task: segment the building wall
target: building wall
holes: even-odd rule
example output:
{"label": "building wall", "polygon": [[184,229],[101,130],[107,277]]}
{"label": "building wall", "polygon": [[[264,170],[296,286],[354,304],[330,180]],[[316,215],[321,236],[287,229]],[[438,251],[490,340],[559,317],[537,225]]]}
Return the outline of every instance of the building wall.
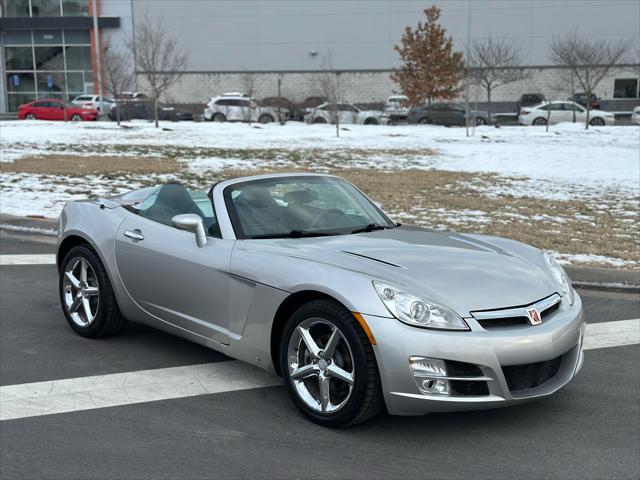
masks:
{"label": "building wall", "polygon": [[[181,79],[167,94],[165,100],[178,103],[205,103],[208,98],[226,92],[248,92],[248,73],[186,73]],[[547,67],[528,69],[528,79],[501,86],[492,92],[492,100],[498,102],[516,102],[522,93],[543,93],[548,99],[563,99],[569,97],[571,92],[570,77],[563,69]],[[254,74],[254,97],[259,99],[277,96],[278,79],[281,79],[282,96],[294,102],[301,102],[307,97],[321,95],[318,85],[319,72],[271,72]],[[388,96],[399,92],[398,86],[391,80],[389,70],[376,72],[343,72],[339,74],[344,100],[356,103],[382,103]],[[602,98],[612,98],[614,78],[638,78],[638,67],[634,70],[623,68],[614,69],[596,88],[595,93]],[[478,87],[471,87],[470,94],[472,101],[485,102],[487,93]],[[573,90],[577,92],[582,89],[576,83]],[[144,90],[144,80],[140,77],[140,85]]]}
{"label": "building wall", "polygon": [[[467,39],[467,21],[470,20],[471,38],[485,37],[490,34],[508,39],[520,48],[527,65],[549,65],[548,46],[553,37],[577,32],[593,38],[629,38],[640,44],[640,2],[636,0],[377,0],[241,0],[182,0],[178,1],[132,0],[135,19],[145,15],[161,18],[168,31],[190,56],[188,70],[210,72],[251,70],[260,71],[303,71],[324,69],[328,64],[338,70],[387,70],[398,66],[398,57],[393,47],[398,43],[406,26],[414,26],[424,18],[423,10],[433,3],[442,8],[441,22],[453,38],[456,50],[464,50]],[[123,4],[122,0],[103,0],[105,7],[111,2],[115,5]]]}

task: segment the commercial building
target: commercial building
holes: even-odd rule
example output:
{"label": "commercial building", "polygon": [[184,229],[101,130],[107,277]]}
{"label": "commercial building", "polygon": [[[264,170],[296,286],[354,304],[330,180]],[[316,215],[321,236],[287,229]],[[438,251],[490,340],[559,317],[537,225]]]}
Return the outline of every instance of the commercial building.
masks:
{"label": "commercial building", "polygon": [[[108,38],[114,47],[122,46],[135,29],[136,21],[145,16],[159,17],[166,28],[166,34],[172,36],[189,58],[187,71],[168,94],[166,100],[181,103],[200,103],[220,92],[242,90],[248,74],[254,73],[256,98],[274,96],[280,79],[283,95],[296,102],[317,94],[318,72],[329,70],[340,74],[346,100],[363,103],[378,102],[399,90],[388,75],[399,64],[395,48],[406,26],[415,26],[423,17],[423,10],[433,3],[442,8],[442,23],[453,38],[457,49],[463,51],[468,39],[492,35],[508,39],[521,49],[524,67],[531,73],[526,80],[499,88],[493,94],[496,101],[514,101],[523,92],[539,92],[551,97],[567,97],[567,85],[561,70],[550,63],[549,44],[552,39],[575,32],[592,38],[629,39],[632,43],[628,58],[599,84],[596,94],[604,99],[633,101],[639,98],[640,30],[640,2],[636,0],[398,0],[357,1],[347,0],[231,0],[95,0],[101,40]],[[92,32],[93,0],[1,0],[1,52],[0,111],[14,110],[19,103],[38,97],[71,97],[96,90],[96,58]],[[483,93],[474,89],[471,96],[482,100]],[[143,80],[139,77],[139,90],[144,90]]]}

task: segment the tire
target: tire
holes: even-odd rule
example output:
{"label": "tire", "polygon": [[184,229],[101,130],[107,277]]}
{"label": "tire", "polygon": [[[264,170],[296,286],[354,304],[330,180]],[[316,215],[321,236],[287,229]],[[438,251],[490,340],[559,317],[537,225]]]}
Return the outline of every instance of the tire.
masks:
{"label": "tire", "polygon": [[605,124],[604,120],[603,119],[599,117],[594,117],[596,118],[591,119],[589,123],[593,126],[604,126]]}
{"label": "tire", "polygon": [[421,124],[429,124],[430,122],[427,117],[423,117],[419,119],[418,123]]}
{"label": "tire", "polygon": [[82,117],[78,114],[73,114],[71,117],[71,121],[76,121],[74,122],[81,121],[82,121]]}
{"label": "tire", "polygon": [[217,122],[226,122],[226,118],[224,114],[218,112],[218,113],[213,114],[212,119],[212,121]]}
{"label": "tire", "polygon": [[373,118],[368,118],[364,120],[364,125],[379,125],[379,123],[377,119]]}
{"label": "tire", "polygon": [[[364,422],[375,416],[383,407],[383,398],[381,382],[374,353],[367,336],[351,312],[338,303],[329,299],[313,300],[302,306],[292,314],[285,327],[280,346],[280,362],[283,380],[294,403],[301,413],[313,422],[326,427],[340,427]],[[339,340],[330,357],[321,351],[315,361],[298,328],[306,329],[318,348],[327,348],[328,339],[335,334]],[[300,361],[304,370],[315,369],[305,377],[292,379],[292,373],[299,369]],[[323,406],[320,397],[320,384],[326,385],[328,389],[327,403]],[[335,376],[332,372],[341,370],[351,378],[352,384]],[[297,356],[299,362],[290,363]]]}
{"label": "tire", "polygon": [[532,125],[537,126],[544,126],[547,124],[547,120],[543,117],[538,117],[533,120]]}
{"label": "tire", "polygon": [[315,124],[326,124],[327,122],[327,120],[325,118],[321,117],[316,117],[313,121],[312,123]]}
{"label": "tire", "polygon": [[[62,309],[69,326],[79,335],[89,338],[97,338],[119,333],[126,325],[126,320],[121,314],[107,273],[101,261],[92,249],[85,245],[73,247],[65,256],[59,272],[59,292]],[[87,309],[84,302],[74,311],[73,305],[80,291],[89,302],[89,309],[94,318],[88,321]],[[67,274],[70,270],[72,275],[82,286],[78,290]],[[83,261],[86,267],[86,281],[82,280],[81,270]],[[95,290],[88,294],[91,289]]]}
{"label": "tire", "polygon": [[486,120],[485,119],[481,117],[477,117],[476,120],[476,125],[478,126],[482,126],[487,124]]}
{"label": "tire", "polygon": [[37,119],[36,115],[32,113],[28,113],[25,118],[28,120],[33,120]]}
{"label": "tire", "polygon": [[274,122],[274,118],[269,114],[264,114],[259,117],[259,123],[264,124],[270,123]]}

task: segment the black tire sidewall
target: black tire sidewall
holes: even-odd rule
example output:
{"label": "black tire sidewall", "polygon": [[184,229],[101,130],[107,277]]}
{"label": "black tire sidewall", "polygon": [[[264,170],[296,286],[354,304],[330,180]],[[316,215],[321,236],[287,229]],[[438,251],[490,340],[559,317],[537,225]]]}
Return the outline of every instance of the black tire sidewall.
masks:
{"label": "black tire sidewall", "polygon": [[[296,407],[307,417],[316,423],[328,427],[338,427],[349,423],[358,413],[367,391],[368,369],[365,350],[360,338],[353,325],[352,321],[347,320],[352,314],[338,304],[334,303],[332,309],[328,301],[313,301],[297,309],[287,323],[284,330],[280,347],[280,362],[282,377],[285,384]],[[337,412],[326,414],[322,414],[311,409],[302,402],[290,378],[287,355],[289,341],[296,327],[303,321],[313,317],[317,317],[325,319],[331,322],[339,328],[349,344],[353,355],[355,379],[351,396],[345,405]]]}
{"label": "black tire sidewall", "polygon": [[[105,306],[112,300],[108,297],[113,295],[110,282],[103,266],[96,254],[86,246],[76,246],[69,251],[65,256],[62,262],[59,274],[59,283],[58,287],[61,305],[65,318],[72,329],[81,336],[90,337],[98,336],[105,328],[107,321],[105,313]],[[99,292],[99,304],[94,321],[89,325],[85,327],[76,324],[71,318],[66,307],[63,288],[64,273],[69,263],[75,258],[83,258],[89,263],[95,273],[98,284]]]}

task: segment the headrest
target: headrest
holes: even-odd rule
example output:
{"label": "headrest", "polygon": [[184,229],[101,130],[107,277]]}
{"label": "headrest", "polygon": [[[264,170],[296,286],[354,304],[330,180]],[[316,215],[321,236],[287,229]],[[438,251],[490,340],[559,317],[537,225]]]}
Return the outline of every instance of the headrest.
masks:
{"label": "headrest", "polygon": [[318,199],[318,195],[316,191],[306,189],[304,190],[300,190],[288,192],[283,196],[283,200],[288,204],[290,203],[297,204],[306,204]]}
{"label": "headrest", "polygon": [[239,198],[254,208],[267,208],[275,203],[270,193],[269,189],[264,187],[258,186],[249,186],[242,190]]}

